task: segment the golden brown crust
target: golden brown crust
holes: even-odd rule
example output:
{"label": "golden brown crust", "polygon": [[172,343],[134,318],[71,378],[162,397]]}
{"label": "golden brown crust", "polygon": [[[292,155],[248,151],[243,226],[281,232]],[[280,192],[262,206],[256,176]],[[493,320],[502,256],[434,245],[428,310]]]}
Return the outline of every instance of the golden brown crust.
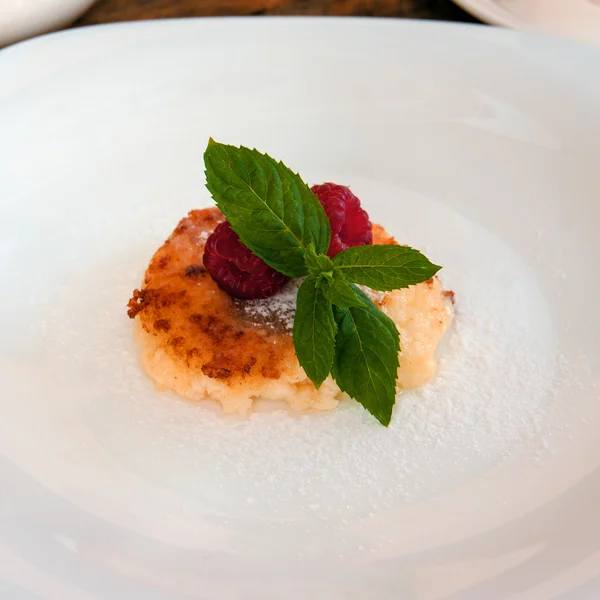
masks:
{"label": "golden brown crust", "polygon": [[[236,301],[216,285],[202,264],[205,239],[224,218],[217,208],[191,211],[177,226],[169,238],[154,255],[145,274],[142,290],[135,290],[128,304],[128,316],[139,319],[144,330],[159,339],[161,348],[182,368],[200,372],[213,379],[225,380],[229,386],[244,383],[254,377],[277,379],[295,358],[291,332],[249,321],[236,306]],[[374,244],[397,244],[380,225],[374,224],[373,229]]]}
{"label": "golden brown crust", "polygon": [[372,224],[373,239],[373,245],[397,245],[398,243],[393,236],[389,235],[385,229],[380,225],[376,223]]}
{"label": "golden brown crust", "polygon": [[144,330],[159,339],[162,349],[183,368],[201,372],[212,378],[224,380],[233,385],[251,377],[277,378],[294,357],[291,334],[266,327],[259,327],[244,318],[229,295],[218,288],[202,264],[202,257],[206,238],[224,218],[217,208],[191,211],[187,217],[182,219],[170,237],[154,255],[146,272],[142,289],[134,291],[128,305],[128,313],[131,318],[139,318]]}
{"label": "golden brown crust", "polygon": [[451,290],[447,290],[443,292],[442,292],[444,297],[448,299],[452,304],[453,306],[455,303],[455,292]]}

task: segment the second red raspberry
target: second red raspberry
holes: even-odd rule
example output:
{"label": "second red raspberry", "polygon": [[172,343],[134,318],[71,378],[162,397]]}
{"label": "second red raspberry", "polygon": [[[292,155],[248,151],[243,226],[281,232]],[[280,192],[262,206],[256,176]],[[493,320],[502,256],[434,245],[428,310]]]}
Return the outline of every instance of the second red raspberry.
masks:
{"label": "second red raspberry", "polygon": [[317,196],[329,219],[331,227],[332,235],[328,254],[330,258],[349,247],[372,244],[372,226],[367,213],[361,206],[360,201],[351,191],[348,187],[332,183],[326,183],[319,185],[315,185],[310,189]]}

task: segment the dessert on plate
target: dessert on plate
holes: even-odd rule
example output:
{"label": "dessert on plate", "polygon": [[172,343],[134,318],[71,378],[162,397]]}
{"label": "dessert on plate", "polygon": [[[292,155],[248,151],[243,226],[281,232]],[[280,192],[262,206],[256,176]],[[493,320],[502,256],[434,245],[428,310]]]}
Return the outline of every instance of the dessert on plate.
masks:
{"label": "dessert on plate", "polygon": [[354,397],[384,424],[388,425],[397,391],[426,383],[436,372],[436,349],[452,320],[453,293],[445,291],[436,274],[438,268],[417,251],[400,245],[381,225],[372,224],[358,198],[347,187],[331,183],[308,187],[285,166],[255,151],[218,144],[211,140],[206,153],[207,185],[218,206],[189,212],[152,257],[140,289],[134,290],[127,312],[135,321],[135,335],[143,367],[159,389],[171,390],[192,401],[215,399],[227,413],[247,414],[258,399],[282,400],[297,410],[331,410],[346,396]]}

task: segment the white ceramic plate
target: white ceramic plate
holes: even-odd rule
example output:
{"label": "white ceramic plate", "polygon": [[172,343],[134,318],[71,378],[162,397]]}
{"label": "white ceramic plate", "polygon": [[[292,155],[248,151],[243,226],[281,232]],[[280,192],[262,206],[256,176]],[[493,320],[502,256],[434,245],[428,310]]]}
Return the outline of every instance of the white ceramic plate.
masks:
{"label": "white ceramic plate", "polygon": [[571,38],[590,43],[600,44],[600,0],[453,0],[459,5],[480,19],[490,23],[525,30],[534,30]]}
{"label": "white ceramic plate", "polygon": [[[9,600],[357,599],[404,600],[587,600],[600,596],[600,444],[598,277],[600,204],[600,81],[599,52],[566,41],[491,28],[374,20],[243,19],[144,23],[81,30],[28,42],[0,53],[0,381],[0,597]],[[400,399],[390,429],[382,428],[354,402],[328,414],[294,416],[282,409],[265,409],[245,421],[156,392],[139,368],[125,306],[151,255],[186,211],[211,203],[204,185],[202,154],[209,138],[256,147],[286,161],[312,183],[331,180],[352,185],[375,220],[443,265],[443,280],[457,294],[457,317],[443,353],[439,376],[429,385]]]}

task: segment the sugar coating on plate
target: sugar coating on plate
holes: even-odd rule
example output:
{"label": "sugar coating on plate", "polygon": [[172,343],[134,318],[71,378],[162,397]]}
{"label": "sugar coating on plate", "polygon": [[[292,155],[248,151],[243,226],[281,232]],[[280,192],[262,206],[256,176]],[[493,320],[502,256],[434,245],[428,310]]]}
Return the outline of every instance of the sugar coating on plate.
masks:
{"label": "sugar coating on plate", "polygon": [[[146,272],[141,290],[136,290],[129,304],[129,315],[136,319],[135,335],[143,367],[160,390],[171,390],[188,399],[196,401],[210,399],[218,401],[227,413],[247,414],[256,400],[264,399],[287,402],[295,410],[329,410],[335,408],[344,395],[330,376],[317,391],[296,359],[291,333],[298,281],[291,282],[276,296],[264,300],[242,301],[234,299],[216,285],[202,264],[202,254],[207,237],[224,218],[217,208],[191,211],[178,225],[170,237],[154,255]],[[452,319],[451,294],[444,291],[438,277],[408,288],[385,293],[366,290],[374,301],[397,325],[401,342],[400,364],[396,389],[417,387],[432,377],[436,370],[435,351]],[[381,226],[373,225],[374,244],[397,244]]]}

